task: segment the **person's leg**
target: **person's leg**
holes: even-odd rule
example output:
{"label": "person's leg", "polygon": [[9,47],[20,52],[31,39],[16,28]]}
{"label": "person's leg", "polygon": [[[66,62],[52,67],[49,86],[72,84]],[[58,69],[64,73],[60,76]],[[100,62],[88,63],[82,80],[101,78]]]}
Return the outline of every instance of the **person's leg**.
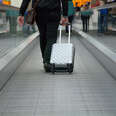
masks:
{"label": "person's leg", "polygon": [[105,16],[101,15],[101,20],[100,21],[101,25],[100,23],[101,29],[101,33],[105,32],[104,31],[104,17]]}
{"label": "person's leg", "polygon": [[84,32],[86,32],[86,24],[87,22],[86,17],[85,15],[83,19],[84,21]]}
{"label": "person's leg", "polygon": [[44,55],[45,49],[47,42],[46,35],[46,31],[47,25],[45,24],[37,24],[40,34],[40,47],[42,55],[43,61],[44,59]]}
{"label": "person's leg", "polygon": [[9,21],[10,29],[10,33],[13,33],[13,27],[12,22],[12,18],[13,17],[9,16]]}
{"label": "person's leg", "polygon": [[68,33],[68,25],[66,25],[65,28],[66,33]]}
{"label": "person's leg", "polygon": [[32,25],[32,31],[35,32],[36,30],[35,29],[35,25]]}
{"label": "person's leg", "polygon": [[98,19],[98,32],[101,33],[102,31],[102,16],[103,15],[99,14]]}
{"label": "person's leg", "polygon": [[87,16],[85,16],[85,32],[87,32]]}
{"label": "person's leg", "polygon": [[87,31],[89,31],[89,22],[90,16],[88,16],[87,19]]}
{"label": "person's leg", "polygon": [[38,27],[38,29],[40,33],[40,46],[43,59],[43,64],[44,62],[44,55],[47,42],[47,35],[46,34],[47,30],[47,26],[49,11],[48,10],[38,9],[37,8],[37,13],[38,15],[36,17],[36,23]]}
{"label": "person's leg", "polygon": [[98,14],[98,34],[100,31],[100,14]]}
{"label": "person's leg", "polygon": [[44,54],[44,62],[49,64],[50,62],[51,52],[52,46],[55,42],[56,44],[57,36],[57,31],[59,23],[60,22],[48,22],[47,26],[46,35],[47,42]]}
{"label": "person's leg", "polygon": [[107,32],[108,28],[108,26],[107,15],[104,15],[104,20],[103,18],[104,24],[104,32]]}
{"label": "person's leg", "polygon": [[82,19],[83,27],[83,32],[85,29],[84,18]]}
{"label": "person's leg", "polygon": [[27,24],[27,34],[30,34],[30,26],[31,25]]}
{"label": "person's leg", "polygon": [[106,16],[106,33],[108,30],[108,13]]}
{"label": "person's leg", "polygon": [[12,19],[13,32],[13,34],[16,34],[17,28],[16,29],[17,25],[17,17],[13,16]]}
{"label": "person's leg", "polygon": [[85,31],[86,27],[86,20],[84,15],[83,17],[83,31]]}
{"label": "person's leg", "polygon": [[73,15],[69,16],[68,20],[69,18],[69,22],[71,26],[71,33],[72,31],[72,23],[74,16]]}
{"label": "person's leg", "polygon": [[84,17],[82,15],[81,17],[83,29],[84,32]]}

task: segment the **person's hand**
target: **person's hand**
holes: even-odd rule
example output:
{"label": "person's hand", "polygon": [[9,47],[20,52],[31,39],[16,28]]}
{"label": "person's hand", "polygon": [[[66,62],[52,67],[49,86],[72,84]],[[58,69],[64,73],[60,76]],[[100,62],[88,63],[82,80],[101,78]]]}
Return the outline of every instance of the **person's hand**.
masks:
{"label": "person's hand", "polygon": [[68,22],[68,18],[62,17],[60,23],[61,24],[64,26],[67,25],[69,21]]}
{"label": "person's hand", "polygon": [[22,26],[24,23],[24,16],[18,16],[17,21],[20,26]]}

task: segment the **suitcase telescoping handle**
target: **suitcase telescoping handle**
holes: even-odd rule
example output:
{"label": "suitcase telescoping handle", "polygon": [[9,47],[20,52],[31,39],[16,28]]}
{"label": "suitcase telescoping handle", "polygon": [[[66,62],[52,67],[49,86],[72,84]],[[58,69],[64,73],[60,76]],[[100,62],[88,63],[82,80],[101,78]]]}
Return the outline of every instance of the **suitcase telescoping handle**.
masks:
{"label": "suitcase telescoping handle", "polygon": [[[71,26],[72,25],[68,24],[68,43],[70,43],[71,30]],[[62,25],[60,25],[59,28],[60,29],[59,36],[59,43],[61,43],[62,37],[61,38],[62,32]]]}

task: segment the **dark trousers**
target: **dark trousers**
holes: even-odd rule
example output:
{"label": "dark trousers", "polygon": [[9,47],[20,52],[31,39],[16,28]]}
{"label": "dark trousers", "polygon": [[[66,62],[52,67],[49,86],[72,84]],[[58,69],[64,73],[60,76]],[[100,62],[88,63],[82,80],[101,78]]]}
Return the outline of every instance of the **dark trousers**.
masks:
{"label": "dark trousers", "polygon": [[90,16],[81,16],[81,18],[83,25],[83,31],[87,32],[88,30],[89,32],[89,22]]}
{"label": "dark trousers", "polygon": [[[72,15],[68,17],[69,22],[71,26],[71,33],[72,31],[72,22],[74,18],[74,16]],[[66,25],[66,31],[68,34],[68,25]]]}
{"label": "dark trousers", "polygon": [[98,19],[98,32],[101,33],[107,32],[108,28],[108,18],[107,14],[105,15],[106,14],[102,15],[104,14],[99,14]]}
{"label": "dark trousers", "polygon": [[[58,15],[59,14],[57,14],[54,12],[50,13],[52,12],[49,12],[45,11],[47,12],[41,11],[43,12],[39,12],[39,15],[37,19],[36,20],[37,25],[40,33],[40,46],[43,59],[43,62],[46,63],[50,63],[50,61],[52,46],[55,42],[56,44],[57,36],[57,31],[59,23],[59,22],[58,18],[61,19],[58,17],[57,17]],[[57,20],[53,18],[55,18],[55,17],[57,18]],[[56,17],[55,15],[56,15],[57,15]]]}

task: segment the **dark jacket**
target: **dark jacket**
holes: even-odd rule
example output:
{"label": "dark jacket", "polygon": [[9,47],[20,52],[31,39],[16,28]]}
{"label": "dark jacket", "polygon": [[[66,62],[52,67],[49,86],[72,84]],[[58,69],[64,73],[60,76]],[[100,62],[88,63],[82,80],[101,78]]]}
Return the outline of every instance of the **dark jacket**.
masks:
{"label": "dark jacket", "polygon": [[[62,4],[63,16],[67,16],[68,14],[68,0],[40,0],[38,4],[37,10],[38,9],[45,9],[43,8],[47,9],[52,10],[56,9],[59,10],[60,13],[61,7],[61,2]],[[23,16],[24,16],[24,14],[27,8],[30,1],[31,0],[23,0],[23,1],[20,8],[19,14]],[[34,5],[35,1],[35,0],[32,1],[32,7]]]}

